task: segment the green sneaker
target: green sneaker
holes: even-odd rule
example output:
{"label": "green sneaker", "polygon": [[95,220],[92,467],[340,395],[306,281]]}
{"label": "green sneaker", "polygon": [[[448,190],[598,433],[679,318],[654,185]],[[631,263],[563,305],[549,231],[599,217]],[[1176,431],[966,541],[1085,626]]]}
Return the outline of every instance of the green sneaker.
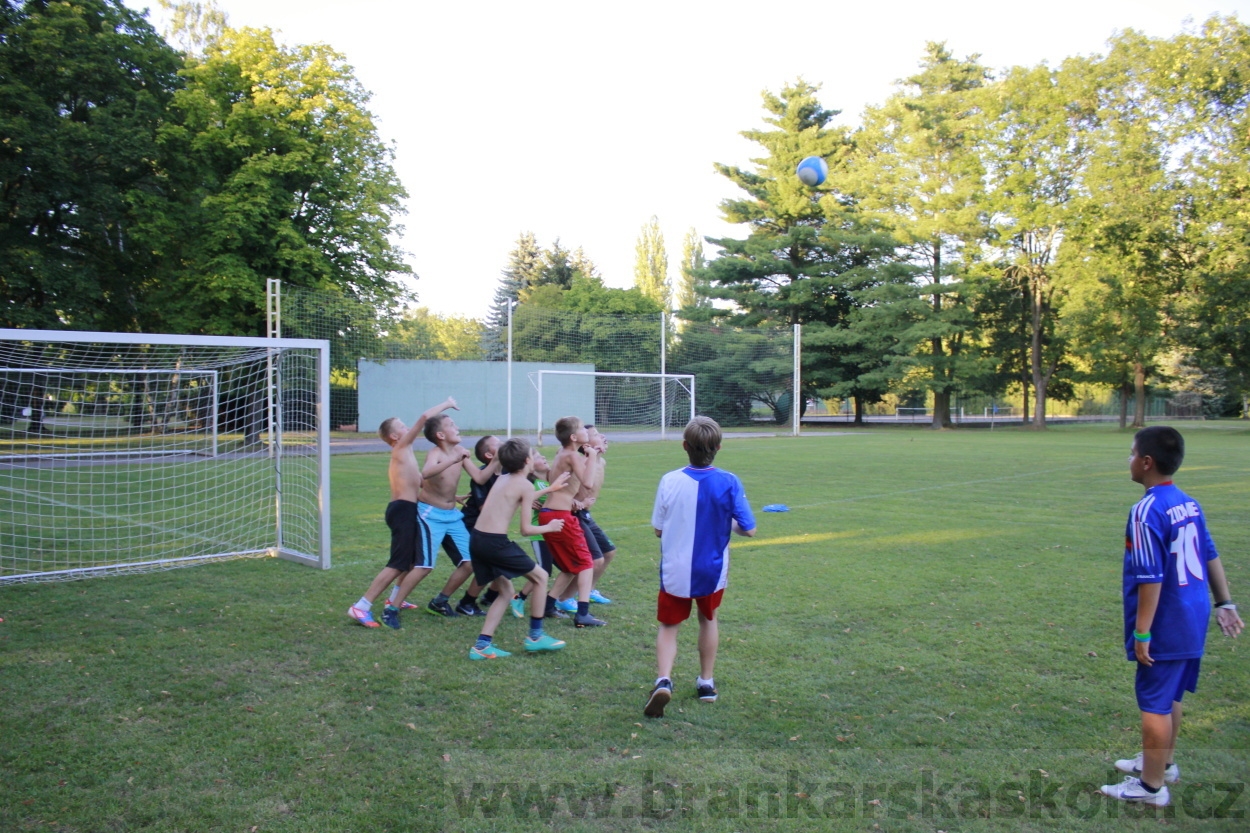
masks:
{"label": "green sneaker", "polygon": [[517,618],[524,618],[524,601],[517,596],[512,599],[509,604],[512,614]]}
{"label": "green sneaker", "polygon": [[469,650],[469,660],[484,660],[502,658],[506,658],[512,654],[503,650],[492,644],[480,649],[475,646]]}
{"label": "green sneaker", "polygon": [[526,652],[533,652],[556,651],[563,649],[566,645],[564,641],[556,639],[546,633],[537,639],[527,638],[523,641]]}

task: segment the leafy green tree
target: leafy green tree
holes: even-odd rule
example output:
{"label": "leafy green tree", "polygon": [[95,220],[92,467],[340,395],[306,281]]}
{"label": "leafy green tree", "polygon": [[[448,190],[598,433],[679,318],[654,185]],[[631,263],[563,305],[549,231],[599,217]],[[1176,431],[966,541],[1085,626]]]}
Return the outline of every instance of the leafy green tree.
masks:
{"label": "leafy green tree", "polygon": [[385,356],[408,358],[442,360],[480,360],[484,358],[483,341],[483,325],[475,319],[454,315],[446,316],[435,313],[424,307],[417,307],[406,312],[395,324],[392,331],[383,346]]}
{"label": "leafy green tree", "polygon": [[943,44],[929,43],[918,74],[907,79],[900,90],[881,106],[868,108],[862,129],[856,135],[856,152],[851,163],[853,190],[862,207],[885,224],[912,263],[920,267],[923,281],[915,290],[925,306],[917,305],[901,292],[897,309],[888,313],[903,344],[915,349],[897,354],[891,374],[899,379],[914,367],[923,372],[924,384],[934,395],[933,428],[949,427],[951,396],[959,389],[963,372],[979,358],[975,349],[975,321],[969,306],[972,285],[965,280],[978,269],[981,251],[990,234],[984,204],[984,171],[974,140],[981,113],[978,92],[990,76],[975,56],[959,61]]}
{"label": "leafy green tree", "polygon": [[483,349],[487,360],[505,360],[507,356],[507,330],[509,315],[509,306],[517,303],[522,293],[539,280],[542,268],[542,252],[532,232],[524,232],[519,237],[509,256],[508,266],[502,272],[483,331]]}
{"label": "leafy green tree", "polygon": [[687,232],[683,240],[682,258],[680,265],[680,278],[674,300],[677,311],[710,307],[706,287],[700,279],[706,264],[702,239],[692,227]]}
{"label": "leafy green tree", "polygon": [[671,305],[671,291],[668,275],[668,259],[663,235],[657,217],[653,216],[641,230],[636,245],[636,259],[634,273],[634,286],[663,309],[668,310]]}
{"label": "leafy green tree", "polygon": [[168,206],[157,164],[156,134],[178,82],[179,57],[137,12],[114,0],[78,0],[16,3],[7,0],[0,9],[0,226],[0,324],[11,327],[99,329],[130,331],[150,328],[143,301],[149,286],[161,278],[158,260],[137,234],[137,204]]}
{"label": "leafy green tree", "polygon": [[266,278],[279,278],[287,285],[330,289],[387,311],[396,311],[407,295],[399,278],[412,272],[393,242],[405,192],[391,167],[392,150],[380,141],[367,105],[369,99],[340,54],[323,45],[283,47],[268,30],[227,29],[205,47],[203,58],[190,58],[184,71],[185,87],[174,94],[170,120],[158,133],[167,192],[178,195],[175,211],[158,201],[142,202],[141,242],[160,254],[167,273],[149,294],[149,323],[169,331],[232,334],[260,332]]}

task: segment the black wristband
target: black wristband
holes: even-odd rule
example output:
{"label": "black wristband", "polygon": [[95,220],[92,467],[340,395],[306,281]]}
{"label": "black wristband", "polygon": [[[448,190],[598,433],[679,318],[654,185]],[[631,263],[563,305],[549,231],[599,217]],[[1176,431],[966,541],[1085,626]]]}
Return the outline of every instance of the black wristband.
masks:
{"label": "black wristband", "polygon": [[1235,607],[1231,599],[1227,599],[1215,603],[1215,608],[1218,609],[1231,606]]}

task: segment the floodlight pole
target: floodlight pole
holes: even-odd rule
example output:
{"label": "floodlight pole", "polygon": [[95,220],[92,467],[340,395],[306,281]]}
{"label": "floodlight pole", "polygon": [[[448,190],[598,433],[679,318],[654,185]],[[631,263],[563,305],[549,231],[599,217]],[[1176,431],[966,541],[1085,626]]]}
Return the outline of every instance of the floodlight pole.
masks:
{"label": "floodlight pole", "polygon": [[506,431],[505,438],[512,438],[512,394],[513,352],[513,309],[515,301],[509,298],[507,316],[508,339],[507,360],[507,391],[506,406],[507,410],[506,421]]}
{"label": "floodlight pole", "polygon": [[802,410],[800,399],[801,393],[801,324],[795,323],[793,327],[793,365],[792,388],[792,436],[800,436],[800,422]]}

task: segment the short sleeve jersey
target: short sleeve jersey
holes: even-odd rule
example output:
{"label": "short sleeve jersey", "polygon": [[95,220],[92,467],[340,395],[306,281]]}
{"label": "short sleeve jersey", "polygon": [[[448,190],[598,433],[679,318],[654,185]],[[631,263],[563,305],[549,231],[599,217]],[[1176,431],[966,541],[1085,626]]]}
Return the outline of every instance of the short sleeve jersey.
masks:
{"label": "short sleeve jersey", "polygon": [[755,529],[755,521],[740,480],[732,473],[712,467],[704,468],[686,467],[663,476],[658,487],[652,519],[652,526],[661,532],[660,588],[674,597],[697,598],[709,595],[726,587],[729,562],[729,544],[734,520],[743,531]]}
{"label": "short sleeve jersey", "polygon": [[1159,603],[1151,627],[1150,656],[1158,661],[1202,657],[1211,608],[1207,563],[1219,556],[1206,527],[1203,512],[1198,503],[1169,482],[1152,487],[1130,512],[1126,528],[1126,541],[1123,568],[1123,598],[1126,654],[1130,660],[1135,659],[1133,634],[1138,610],[1138,586],[1144,584],[1161,584]]}

